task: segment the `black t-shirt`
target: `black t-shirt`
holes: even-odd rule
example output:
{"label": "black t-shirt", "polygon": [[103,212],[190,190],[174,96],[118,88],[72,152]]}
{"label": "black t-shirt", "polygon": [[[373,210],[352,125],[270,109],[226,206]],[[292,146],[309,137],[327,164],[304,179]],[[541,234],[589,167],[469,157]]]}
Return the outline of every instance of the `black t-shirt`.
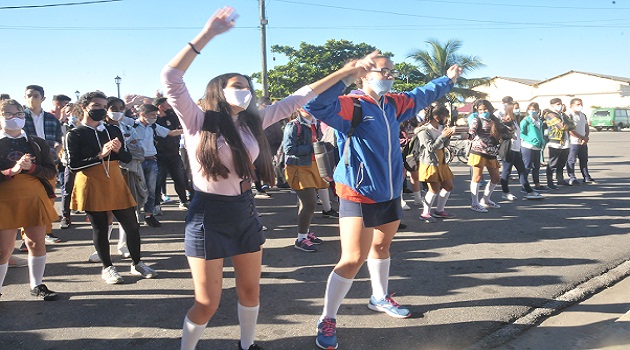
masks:
{"label": "black t-shirt", "polygon": [[[180,136],[168,136],[164,138],[155,136],[157,156],[169,156],[179,154]],[[174,112],[172,112],[163,117],[158,117],[157,124],[167,128],[170,130],[174,130],[181,129],[182,127],[178,118]]]}

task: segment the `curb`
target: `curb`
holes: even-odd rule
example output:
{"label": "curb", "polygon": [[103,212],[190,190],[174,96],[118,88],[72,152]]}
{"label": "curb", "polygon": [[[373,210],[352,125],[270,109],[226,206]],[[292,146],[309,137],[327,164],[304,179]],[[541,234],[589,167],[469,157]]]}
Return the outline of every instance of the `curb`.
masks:
{"label": "curb", "polygon": [[609,270],[582,283],[570,290],[555,298],[541,307],[535,308],[531,310],[511,323],[500,328],[494,332],[484,337],[465,350],[484,350],[494,348],[504,344],[528,329],[538,324],[548,317],[558,313],[569,306],[586,299],[601,290],[618,282],[624,278],[630,276],[630,259]]}

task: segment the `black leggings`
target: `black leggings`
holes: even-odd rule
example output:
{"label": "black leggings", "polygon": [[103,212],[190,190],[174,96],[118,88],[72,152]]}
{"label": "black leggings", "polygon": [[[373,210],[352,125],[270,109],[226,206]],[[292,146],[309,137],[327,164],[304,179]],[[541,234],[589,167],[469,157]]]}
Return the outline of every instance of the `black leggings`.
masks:
{"label": "black leggings", "polygon": [[[108,234],[109,228],[108,216],[106,211],[100,212],[85,211],[93,229],[93,243],[104,267],[112,266],[110,251],[110,247]],[[127,234],[127,244],[134,265],[140,262],[140,243],[139,226],[135,212],[135,207],[124,209],[111,211]]]}

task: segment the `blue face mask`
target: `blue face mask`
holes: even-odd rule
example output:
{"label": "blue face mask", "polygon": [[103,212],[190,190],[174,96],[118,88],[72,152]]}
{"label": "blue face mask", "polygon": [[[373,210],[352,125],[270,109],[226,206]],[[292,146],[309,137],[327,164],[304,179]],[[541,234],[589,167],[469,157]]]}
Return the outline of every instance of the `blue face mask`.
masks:
{"label": "blue face mask", "polygon": [[383,80],[375,79],[370,79],[369,78],[368,83],[371,89],[380,96],[382,96],[387,93],[390,92],[394,82],[395,81],[387,79]]}
{"label": "blue face mask", "polygon": [[488,118],[489,116],[489,112],[482,112],[484,113],[479,113],[479,116],[482,118]]}

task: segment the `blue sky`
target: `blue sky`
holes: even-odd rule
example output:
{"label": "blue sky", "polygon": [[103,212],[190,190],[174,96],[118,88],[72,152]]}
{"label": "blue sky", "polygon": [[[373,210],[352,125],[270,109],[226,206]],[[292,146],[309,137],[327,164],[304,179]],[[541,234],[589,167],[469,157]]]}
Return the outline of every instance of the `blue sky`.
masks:
{"label": "blue sky", "polygon": [[[335,0],[266,0],[268,21],[267,43],[297,47],[301,41],[320,45],[329,39],[346,39],[357,43],[364,42],[393,53],[395,62],[403,61],[414,49],[427,49],[425,40],[435,38],[443,42],[453,38],[463,41],[462,54],[479,56],[487,66],[467,76],[503,76],[542,80],[573,70],[630,77],[630,0],[605,1],[601,0],[580,1],[438,0],[341,1]],[[0,91],[22,101],[25,85],[38,84],[45,88],[47,97],[61,93],[74,97],[74,92],[101,90],[112,96],[116,94],[115,76],[122,77],[121,94],[135,93],[152,96],[159,87],[159,72],[172,56],[192,38],[216,9],[224,5],[233,6],[240,15],[233,30],[211,41],[194,63],[185,78],[194,97],[201,97],[204,87],[211,78],[225,72],[253,73],[261,70],[258,0],[220,1],[125,0],[99,4],[22,9],[4,9],[8,6],[38,5],[88,1],[84,0],[2,0],[0,4],[0,34],[4,48],[0,58]],[[285,62],[284,57],[269,53],[268,66]],[[50,100],[43,105],[48,109]]]}

